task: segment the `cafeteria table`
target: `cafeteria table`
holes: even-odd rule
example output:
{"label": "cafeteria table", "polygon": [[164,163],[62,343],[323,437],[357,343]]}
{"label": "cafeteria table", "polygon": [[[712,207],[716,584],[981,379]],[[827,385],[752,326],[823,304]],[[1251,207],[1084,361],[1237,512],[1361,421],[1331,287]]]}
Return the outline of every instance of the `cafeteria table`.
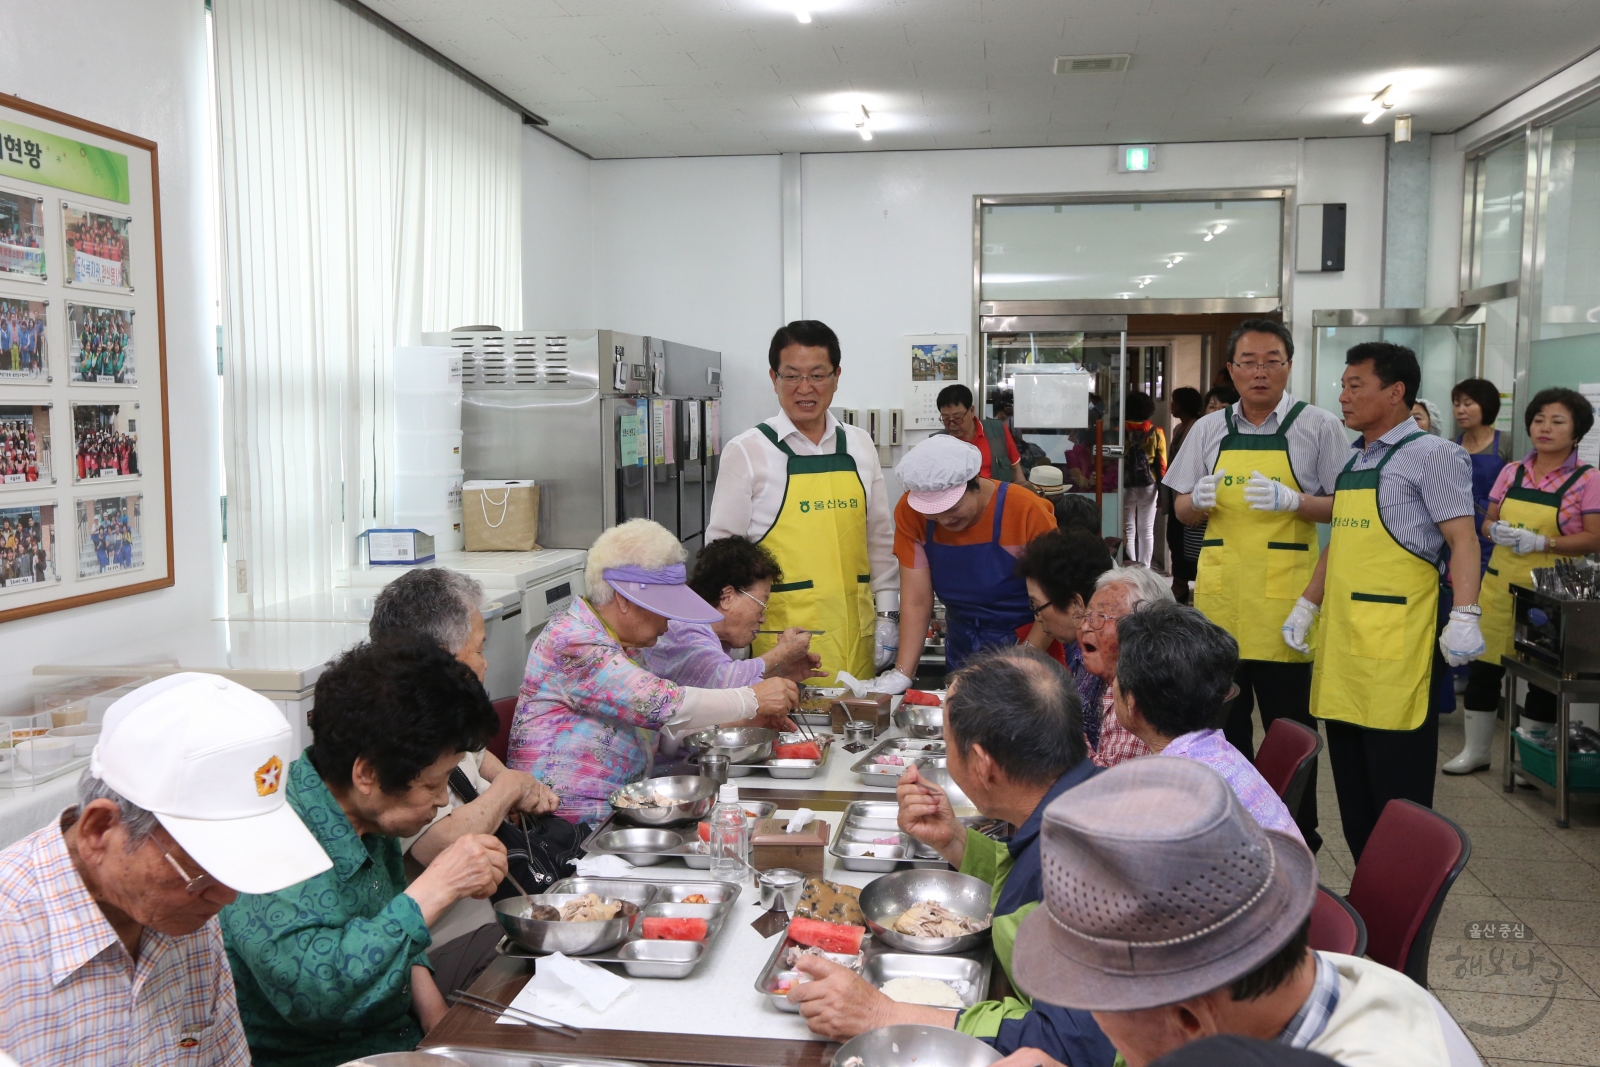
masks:
{"label": "cafeteria table", "polygon": [[[420,1047],[455,1045],[534,1052],[544,1055],[627,1060],[643,1064],[703,1067],[742,1067],[756,1063],[778,1067],[827,1067],[839,1045],[812,1035],[798,1014],[780,1011],[753,987],[775,944],[749,925],[759,916],[756,889],[751,885],[745,891],[702,966],[687,979],[630,979],[635,987],[603,1013],[561,1017],[585,1031],[576,1039],[529,1026],[501,1023],[489,1015],[456,1004]],[[504,1004],[510,1003],[533,973],[529,962],[502,956],[483,973],[470,991]],[[842,809],[828,810],[817,802],[828,790],[795,790],[779,802],[779,815],[807,805],[835,829]],[[653,880],[705,880],[711,875],[670,862],[629,872],[629,876]],[[830,854],[825,859],[824,877],[843,884],[863,886],[879,875],[842,870]],[[1000,995],[1006,987],[1002,970],[994,968],[990,996]],[[874,798],[892,797],[892,791],[875,790]],[[779,780],[774,787],[798,784]]]}

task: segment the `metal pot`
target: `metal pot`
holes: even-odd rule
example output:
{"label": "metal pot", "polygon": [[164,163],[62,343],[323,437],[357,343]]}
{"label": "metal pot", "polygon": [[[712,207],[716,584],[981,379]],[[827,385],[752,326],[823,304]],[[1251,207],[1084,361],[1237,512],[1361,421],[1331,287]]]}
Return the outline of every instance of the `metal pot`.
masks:
{"label": "metal pot", "polygon": [[697,756],[703,752],[717,752],[727,755],[730,764],[748,764],[762,762],[773,757],[774,746],[780,736],[776,730],[761,727],[739,726],[735,727],[716,727],[696,732],[685,737],[682,742],[683,749]]}
{"label": "metal pot", "polygon": [[936,954],[967,952],[977,947],[990,937],[989,930],[952,937],[932,938],[901,934],[892,929],[893,922],[912,905],[931,900],[964,917],[981,920],[992,920],[991,886],[980,879],[949,870],[929,869],[911,869],[886,875],[871,882],[860,893],[860,906],[867,926],[879,941],[902,951]]}
{"label": "metal pot", "polygon": [[[639,825],[650,826],[667,826],[699,820],[709,813],[715,801],[717,782],[708,777],[683,775],[648,779],[630,784],[613,794],[610,801],[620,817]],[[619,799],[647,799],[653,795],[678,801],[671,805],[654,805],[645,807],[623,806],[618,804]]]}
{"label": "metal pot", "polygon": [[[614,919],[598,922],[568,922],[527,919],[527,903],[519,896],[504,899],[495,903],[496,917],[505,933],[512,941],[533,952],[546,954],[558,952],[571,956],[603,952],[625,941],[639,920],[639,906],[631,901],[621,900],[621,909]],[[530,896],[533,902],[558,907],[578,898],[578,894],[542,894]]]}

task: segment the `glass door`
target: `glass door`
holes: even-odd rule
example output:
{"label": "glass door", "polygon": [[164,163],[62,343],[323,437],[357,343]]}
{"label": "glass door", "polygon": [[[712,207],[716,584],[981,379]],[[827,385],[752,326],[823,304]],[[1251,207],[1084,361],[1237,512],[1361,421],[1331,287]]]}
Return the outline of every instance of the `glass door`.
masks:
{"label": "glass door", "polygon": [[1314,310],[1312,403],[1342,417],[1338,399],[1347,350],[1359,343],[1383,341],[1402,345],[1415,352],[1422,372],[1418,398],[1432,403],[1441,415],[1444,437],[1455,437],[1450,391],[1463,378],[1482,376],[1485,356],[1485,308],[1479,304],[1460,308],[1416,309]]}
{"label": "glass door", "polygon": [[1007,332],[985,332],[982,336],[983,384],[985,395],[1009,389],[1014,402],[1013,433],[1025,467],[1047,463],[1061,468],[1068,491],[1094,496],[1100,508],[1102,534],[1122,537],[1121,486],[1127,339],[1126,330],[1079,331],[1055,329],[1027,330],[1025,320],[1010,319]]}

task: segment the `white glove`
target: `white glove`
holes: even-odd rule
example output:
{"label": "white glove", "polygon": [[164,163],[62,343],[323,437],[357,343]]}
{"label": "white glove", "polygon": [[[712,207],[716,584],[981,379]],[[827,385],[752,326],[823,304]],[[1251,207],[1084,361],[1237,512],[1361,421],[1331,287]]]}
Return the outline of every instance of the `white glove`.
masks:
{"label": "white glove", "polygon": [[1301,501],[1301,495],[1280,482],[1269,479],[1259,472],[1253,472],[1243,491],[1245,500],[1253,510],[1276,512],[1297,511]]}
{"label": "white glove", "polygon": [[1548,551],[1548,538],[1531,530],[1514,526],[1502,520],[1492,524],[1490,528],[1490,538],[1497,544],[1511,547],[1516,556]]}
{"label": "white glove", "polygon": [[897,659],[899,643],[899,626],[893,619],[879,617],[875,624],[875,666],[880,669],[893,666]]}
{"label": "white glove", "polygon": [[1196,482],[1191,494],[1191,504],[1196,510],[1208,511],[1216,507],[1217,497],[1217,489],[1226,474],[1226,470],[1219,469],[1213,473],[1202,477]]}
{"label": "white glove", "polygon": [[869,693],[885,693],[893,695],[903,694],[912,684],[912,679],[897,668],[891,668],[876,677],[867,687]]}
{"label": "white glove", "polygon": [[1280,630],[1287,645],[1304,655],[1310,652],[1308,637],[1320,610],[1319,606],[1301,596]]}
{"label": "white glove", "polygon": [[1450,612],[1449,621],[1439,637],[1439,647],[1450,667],[1466,665],[1486,650],[1486,645],[1480,629],[1480,615],[1457,609]]}

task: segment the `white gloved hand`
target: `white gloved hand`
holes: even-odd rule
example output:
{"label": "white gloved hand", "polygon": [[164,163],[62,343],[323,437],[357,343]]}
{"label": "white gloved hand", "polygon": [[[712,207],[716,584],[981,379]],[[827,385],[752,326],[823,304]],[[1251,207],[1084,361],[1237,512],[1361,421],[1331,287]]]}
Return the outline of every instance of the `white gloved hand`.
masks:
{"label": "white gloved hand", "polygon": [[1251,508],[1258,511],[1281,512],[1298,511],[1302,495],[1278,481],[1271,480],[1258,471],[1253,472],[1244,489],[1244,498]]}
{"label": "white gloved hand", "polygon": [[892,668],[879,675],[868,684],[867,691],[871,693],[885,693],[893,695],[903,694],[912,684],[912,679],[897,668]]}
{"label": "white gloved hand", "polygon": [[1310,652],[1308,637],[1320,610],[1319,606],[1301,596],[1280,630],[1287,645],[1304,655]]}
{"label": "white gloved hand", "polygon": [[1480,616],[1475,613],[1457,609],[1450,612],[1449,621],[1439,637],[1439,647],[1447,663],[1451,666],[1466,665],[1485,651],[1486,645],[1480,629]]}
{"label": "white gloved hand", "polygon": [[1208,511],[1216,507],[1217,497],[1217,489],[1226,474],[1225,469],[1219,469],[1211,474],[1201,477],[1196,483],[1191,493],[1191,504],[1196,510]]}
{"label": "white gloved hand", "polygon": [[1548,537],[1531,530],[1514,526],[1502,520],[1491,525],[1490,530],[1491,541],[1512,548],[1514,554],[1521,555],[1548,551]]}
{"label": "white gloved hand", "polygon": [[875,624],[875,666],[880,669],[893,666],[897,660],[899,643],[899,626],[893,619],[879,617]]}

